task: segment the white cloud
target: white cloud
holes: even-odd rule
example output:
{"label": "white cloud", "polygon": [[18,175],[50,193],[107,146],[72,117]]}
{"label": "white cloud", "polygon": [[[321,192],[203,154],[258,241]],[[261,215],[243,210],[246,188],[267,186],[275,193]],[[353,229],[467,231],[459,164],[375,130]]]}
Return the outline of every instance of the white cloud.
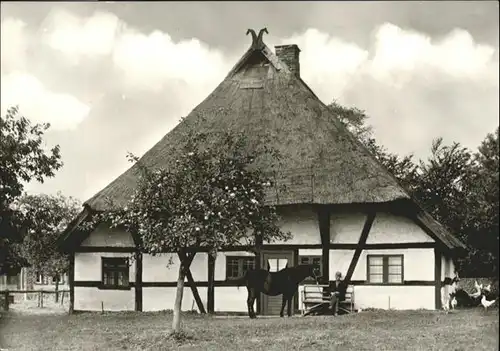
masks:
{"label": "white cloud", "polygon": [[1,31],[0,33],[1,37],[0,41],[1,49],[0,53],[1,55],[1,68],[2,72],[14,69],[22,69],[25,65],[27,50],[27,38],[25,34],[26,24],[18,18],[7,18],[1,22]]}
{"label": "white cloud", "polygon": [[460,29],[453,30],[440,40],[433,40],[429,37],[421,33],[402,29],[392,24],[386,23],[377,29],[375,36],[376,40],[373,57],[370,63],[369,71],[375,78],[401,84],[404,83],[404,79],[423,70],[427,70],[431,73],[438,71],[455,78],[478,79],[483,79],[488,76],[492,77],[491,71],[495,52],[494,48],[486,45],[476,44],[473,38],[467,31]]}
{"label": "white cloud", "polygon": [[90,108],[73,96],[65,93],[57,93],[47,90],[37,78],[28,74],[15,72],[1,77],[1,109],[3,115],[7,108],[15,105],[19,105],[20,112],[29,117],[32,121],[42,123],[50,123],[54,130],[64,130],[73,129],[88,115]]}
{"label": "white cloud", "polygon": [[222,52],[212,49],[195,38],[174,42],[169,34],[156,30],[149,33],[143,33],[122,21],[112,13],[98,11],[86,18],[80,18],[64,10],[59,10],[52,13],[45,27],[44,40],[47,45],[62,54],[70,63],[77,64],[88,58],[109,60],[113,64],[116,82],[123,90],[140,90],[148,92],[159,92],[170,88],[176,91],[175,98],[181,100],[183,114],[187,113],[213,90],[229,70],[233,60],[228,61]]}
{"label": "white cloud", "polygon": [[53,49],[61,52],[74,64],[80,63],[82,59],[100,57],[111,54],[115,40],[120,28],[120,21],[115,15],[104,12],[96,12],[93,16],[85,18],[78,17],[67,11],[59,9],[51,13],[44,24],[43,35],[44,42]]}

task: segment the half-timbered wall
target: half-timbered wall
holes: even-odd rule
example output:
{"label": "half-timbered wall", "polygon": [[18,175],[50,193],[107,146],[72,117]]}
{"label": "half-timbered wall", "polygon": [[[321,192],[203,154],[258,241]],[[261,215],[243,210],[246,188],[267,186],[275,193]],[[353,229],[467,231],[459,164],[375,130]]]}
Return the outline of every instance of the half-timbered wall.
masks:
{"label": "half-timbered wall", "polygon": [[74,260],[74,279],[75,283],[74,292],[74,310],[102,310],[109,311],[134,310],[135,306],[135,291],[132,287],[127,290],[108,290],[99,288],[102,277],[101,257],[129,257],[131,261],[129,269],[129,282],[135,283],[135,261],[132,260],[132,254],[124,252],[108,252],[104,251],[106,247],[134,248],[134,243],[132,237],[129,233],[115,229],[111,229],[104,224],[100,224],[82,243],[80,247],[98,250],[103,247],[103,251],[97,252],[76,252]]}
{"label": "half-timbered wall", "polygon": [[[434,270],[435,266],[433,240],[417,224],[406,218],[384,213],[377,213],[351,279],[355,289],[356,308],[393,308],[397,309],[434,308]],[[101,257],[132,257],[134,244],[131,234],[118,230],[112,230],[101,224],[82,244],[80,251],[96,251],[92,252],[76,252],[75,257],[74,277],[75,281],[75,310],[100,310],[102,303],[105,310],[134,310],[135,290],[103,290],[96,287],[101,279]],[[150,311],[172,309],[175,298],[179,261],[175,254],[164,254],[157,256],[144,254],[142,260],[142,311]],[[365,213],[330,213],[329,221],[330,245],[328,253],[328,275],[330,280],[334,280],[335,272],[339,271],[345,276],[350,265],[367,217]],[[285,243],[272,243],[279,245],[275,250],[296,250],[299,259],[303,256],[322,256],[322,251],[318,213],[313,206],[288,206],[280,209],[282,230],[292,232],[293,238]],[[226,279],[226,257],[231,256],[254,256],[253,252],[233,251],[218,252],[213,270],[215,283],[213,302],[214,312],[247,312],[246,302],[247,292],[244,286],[237,288],[235,282]],[[404,281],[401,285],[367,284],[367,254],[403,255],[404,268]],[[208,303],[208,253],[196,253],[190,269],[205,309]],[[191,290],[187,283],[184,290],[182,310],[198,309]],[[453,261],[441,254],[441,277],[447,276],[453,272]],[[127,252],[104,252],[98,250],[105,247],[120,248]],[[131,264],[129,278],[131,283],[135,283],[135,265]],[[398,244],[398,248],[376,249],[379,245]],[[299,287],[299,307],[301,307],[301,287]]]}

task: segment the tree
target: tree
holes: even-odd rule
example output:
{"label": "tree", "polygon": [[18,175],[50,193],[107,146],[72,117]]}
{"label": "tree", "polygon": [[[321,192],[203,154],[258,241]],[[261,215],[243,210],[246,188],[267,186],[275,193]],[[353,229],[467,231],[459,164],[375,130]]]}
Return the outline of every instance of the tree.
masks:
{"label": "tree", "polygon": [[43,182],[48,177],[54,176],[54,172],[62,166],[59,145],[47,151],[43,142],[44,133],[49,129],[50,124],[32,124],[25,116],[19,116],[19,111],[17,107],[10,107],[4,116],[0,117],[0,275],[15,272],[26,263],[13,246],[13,243],[21,241],[21,220],[16,211],[11,208],[14,201],[22,194],[25,184],[33,180]]}
{"label": "tree", "polygon": [[395,177],[414,199],[441,223],[460,238],[468,247],[468,256],[458,261],[458,269],[465,276],[498,276],[498,228],[499,158],[498,127],[495,133],[488,134],[475,154],[458,143],[444,145],[442,138],[435,139],[431,146],[431,156],[426,160],[414,161],[412,155],[401,157],[388,151],[374,139],[371,126],[367,125],[368,116],[360,109],[343,107],[334,101],[329,107],[344,125]]}
{"label": "tree", "polygon": [[471,263],[468,275],[481,276],[487,275],[498,276],[499,242],[499,131],[497,126],[496,131],[487,135],[479,147],[477,152],[473,154],[474,164],[474,172],[469,184],[469,195],[472,206],[468,218],[471,229],[468,238],[468,242],[471,248],[468,260]]}
{"label": "tree", "polygon": [[[265,191],[273,184],[256,166],[256,160],[270,155],[279,156],[272,150],[267,148],[265,140],[258,146],[251,148],[246,137],[242,134],[232,134],[224,132],[210,134],[198,131],[195,126],[185,134],[186,145],[180,149],[179,155],[172,167],[153,170],[145,166],[135,157],[131,155],[131,160],[138,163],[141,175],[136,193],[124,209],[110,211],[98,220],[111,220],[113,226],[121,226],[132,233],[137,233],[140,239],[142,251],[154,255],[164,252],[177,253],[181,263],[178,271],[177,290],[172,327],[174,333],[180,332],[180,313],[185,277],[190,278],[189,267],[196,253],[196,248],[204,247],[214,259],[217,251],[227,246],[245,244],[249,249],[256,246],[256,236],[269,243],[276,239],[288,239],[291,234],[282,232],[277,224],[279,219],[276,210],[273,206],[265,206]],[[210,145],[209,140],[219,141]]]}
{"label": "tree", "polygon": [[23,217],[23,223],[24,233],[22,243],[19,244],[21,253],[31,267],[42,274],[49,276],[56,277],[56,289],[55,300],[58,301],[58,296],[57,292],[60,276],[68,271],[69,265],[69,256],[60,252],[57,245],[57,240],[60,234],[74,217],[80,212],[81,204],[77,200],[71,197],[66,197],[59,193],[55,196],[42,194],[38,195],[25,195],[16,201],[16,208]]}

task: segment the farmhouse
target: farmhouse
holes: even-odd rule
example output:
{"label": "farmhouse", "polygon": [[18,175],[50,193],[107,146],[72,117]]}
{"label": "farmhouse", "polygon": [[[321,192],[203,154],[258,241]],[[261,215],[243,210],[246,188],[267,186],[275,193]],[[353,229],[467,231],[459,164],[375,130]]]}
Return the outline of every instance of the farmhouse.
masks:
{"label": "farmhouse", "polygon": [[[441,280],[454,274],[454,257],[464,245],[417,205],[389,172],[375,159],[318,98],[300,77],[299,48],[295,45],[276,46],[274,53],[262,42],[262,30],[257,37],[254,32],[252,45],[216,89],[181,122],[142,157],[141,161],[152,167],[165,166],[173,161],[178,148],[183,142],[179,132],[203,115],[206,130],[243,130],[257,143],[264,134],[271,136],[272,146],[278,149],[286,162],[273,174],[274,186],[267,196],[268,204],[278,205],[282,228],[294,235],[290,241],[271,244],[257,240],[260,249],[257,254],[248,252],[244,246],[228,247],[214,259],[201,249],[195,257],[187,277],[182,309],[215,312],[246,312],[246,288],[236,288],[234,280],[250,267],[261,267],[276,271],[288,266],[311,262],[320,263],[324,282],[334,280],[335,272],[339,270],[355,290],[355,308],[431,309],[440,308],[440,294]],[[71,254],[70,289],[74,310],[127,310],[148,311],[173,309],[179,260],[176,255],[168,253],[155,257],[137,252],[135,234],[111,228],[104,222],[89,231],[76,229],[92,212],[105,210],[111,205],[124,206],[134,191],[139,173],[135,164],[84,204],[84,209],[61,236],[61,246]],[[256,300],[256,313],[271,315],[279,314],[281,298],[263,296]],[[260,165],[264,171],[270,170],[273,160],[268,160]],[[297,293],[295,313],[301,304]],[[174,263],[167,267],[170,258]]]}

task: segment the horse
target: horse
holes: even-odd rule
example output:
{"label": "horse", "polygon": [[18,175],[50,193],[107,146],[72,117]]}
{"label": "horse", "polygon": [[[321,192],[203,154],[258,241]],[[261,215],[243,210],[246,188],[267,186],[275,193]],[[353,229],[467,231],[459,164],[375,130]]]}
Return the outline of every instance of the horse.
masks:
{"label": "horse", "polygon": [[280,313],[280,317],[284,317],[284,310],[286,303],[288,308],[287,313],[290,318],[291,314],[291,307],[292,299],[298,288],[299,283],[308,277],[312,277],[318,282],[320,270],[318,265],[306,264],[283,269],[277,272],[270,272],[264,269],[256,269],[248,270],[243,277],[237,280],[237,287],[244,285],[247,287],[248,293],[247,303],[249,318],[256,318],[256,314],[253,308],[254,302],[258,293],[263,293],[269,296],[274,296],[283,295],[282,300],[282,305]]}

